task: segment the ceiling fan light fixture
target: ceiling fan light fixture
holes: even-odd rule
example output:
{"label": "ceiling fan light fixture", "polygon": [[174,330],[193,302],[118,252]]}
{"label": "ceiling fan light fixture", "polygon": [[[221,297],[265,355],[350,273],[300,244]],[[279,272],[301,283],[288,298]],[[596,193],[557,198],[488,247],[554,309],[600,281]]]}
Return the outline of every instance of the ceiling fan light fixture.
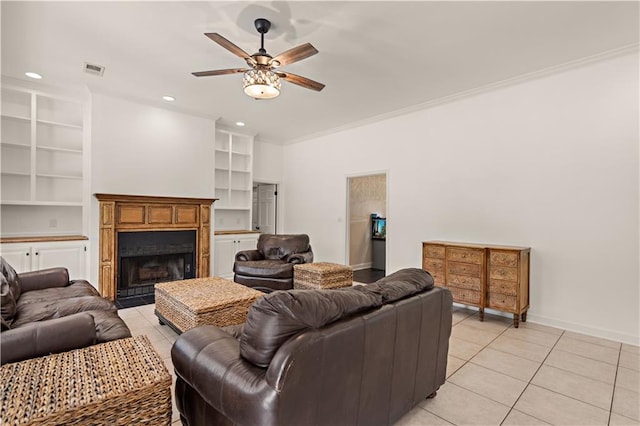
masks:
{"label": "ceiling fan light fixture", "polygon": [[257,99],[269,99],[277,97],[280,93],[281,85],[280,77],[275,73],[266,69],[252,69],[244,73],[243,82],[244,91],[247,95]]}

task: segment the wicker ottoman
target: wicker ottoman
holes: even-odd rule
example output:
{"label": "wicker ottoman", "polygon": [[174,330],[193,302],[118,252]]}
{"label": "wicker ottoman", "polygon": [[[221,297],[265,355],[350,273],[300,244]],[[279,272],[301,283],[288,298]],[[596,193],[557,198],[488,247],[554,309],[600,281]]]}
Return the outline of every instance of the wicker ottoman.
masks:
{"label": "wicker ottoman", "polygon": [[351,286],[353,282],[353,272],[352,267],[333,263],[320,262],[316,263],[311,263],[294,265],[294,289],[325,289]]}
{"label": "wicker ottoman", "polygon": [[263,295],[263,293],[232,281],[216,277],[208,277],[155,284],[155,312],[161,323],[165,323],[181,333],[200,325],[215,325],[221,327],[229,325],[239,324],[245,321],[250,306],[258,298]]}
{"label": "wicker ottoman", "polygon": [[171,377],[162,361],[151,345],[146,335],[113,341],[85,348],[4,365],[0,367],[1,399],[1,425],[169,425],[171,421]]}

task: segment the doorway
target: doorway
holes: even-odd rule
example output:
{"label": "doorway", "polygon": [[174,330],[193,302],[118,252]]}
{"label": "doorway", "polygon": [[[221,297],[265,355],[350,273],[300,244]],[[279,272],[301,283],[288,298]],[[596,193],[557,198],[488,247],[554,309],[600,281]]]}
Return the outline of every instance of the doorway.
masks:
{"label": "doorway", "polygon": [[365,283],[374,282],[385,275],[386,265],[386,251],[387,189],[387,172],[353,176],[347,178],[347,255],[347,262],[354,270],[354,281]]}
{"label": "doorway", "polygon": [[265,234],[277,234],[277,199],[278,193],[277,188],[277,184],[269,183],[254,182],[253,187],[252,227],[252,229]]}

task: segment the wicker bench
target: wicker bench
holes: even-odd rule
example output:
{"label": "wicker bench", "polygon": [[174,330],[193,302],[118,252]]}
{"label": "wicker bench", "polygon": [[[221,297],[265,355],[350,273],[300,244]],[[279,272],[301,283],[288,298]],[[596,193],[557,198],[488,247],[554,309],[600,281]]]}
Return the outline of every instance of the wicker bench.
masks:
{"label": "wicker bench", "polygon": [[6,425],[169,425],[171,421],[171,377],[162,361],[145,335],[113,341],[85,348],[4,365],[0,367],[1,399],[1,424]]}
{"label": "wicker bench", "polygon": [[353,285],[353,272],[352,267],[333,263],[321,262],[316,263],[310,263],[294,265],[294,289],[324,289],[345,287]]}
{"label": "wicker bench", "polygon": [[215,325],[219,327],[230,325],[239,324],[245,321],[250,305],[264,293],[228,280],[216,277],[207,277],[156,284],[155,289],[155,312],[161,323],[171,326],[176,332],[181,333],[200,325]]}

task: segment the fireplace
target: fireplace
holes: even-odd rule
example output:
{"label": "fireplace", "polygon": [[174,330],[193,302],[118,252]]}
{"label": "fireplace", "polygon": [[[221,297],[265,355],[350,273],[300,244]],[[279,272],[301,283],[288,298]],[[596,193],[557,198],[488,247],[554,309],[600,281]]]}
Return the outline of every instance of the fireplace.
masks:
{"label": "fireplace", "polygon": [[196,264],[195,266],[196,230],[187,231],[157,231],[135,232],[118,232],[118,270],[116,300],[125,303],[122,299],[146,297],[152,302],[155,283],[195,278]]}

